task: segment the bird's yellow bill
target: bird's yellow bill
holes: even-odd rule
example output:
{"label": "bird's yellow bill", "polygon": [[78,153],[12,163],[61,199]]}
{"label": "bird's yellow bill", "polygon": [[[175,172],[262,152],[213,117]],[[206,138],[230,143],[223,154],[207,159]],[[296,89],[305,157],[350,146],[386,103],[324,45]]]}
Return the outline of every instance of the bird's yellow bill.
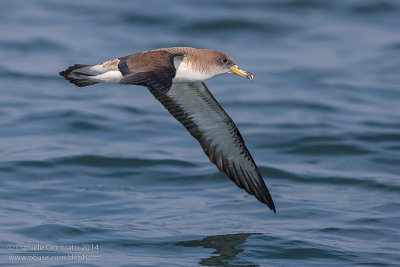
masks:
{"label": "bird's yellow bill", "polygon": [[236,65],[235,65],[231,67],[230,68],[231,72],[237,75],[250,79],[252,82],[253,78],[253,75],[249,72],[247,72],[243,70],[239,69],[240,68]]}

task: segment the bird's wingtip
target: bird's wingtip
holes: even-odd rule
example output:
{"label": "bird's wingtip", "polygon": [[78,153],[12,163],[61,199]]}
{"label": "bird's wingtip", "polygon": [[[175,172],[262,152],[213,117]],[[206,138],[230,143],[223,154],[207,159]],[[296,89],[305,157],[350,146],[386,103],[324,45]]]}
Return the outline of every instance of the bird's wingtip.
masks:
{"label": "bird's wingtip", "polygon": [[263,199],[264,200],[260,202],[262,202],[268,206],[268,208],[276,214],[276,210],[274,202],[272,199],[271,195],[270,195],[268,191],[267,197]]}
{"label": "bird's wingtip", "polygon": [[269,209],[274,212],[275,215],[276,213],[276,209],[274,203],[270,204],[268,204]]}

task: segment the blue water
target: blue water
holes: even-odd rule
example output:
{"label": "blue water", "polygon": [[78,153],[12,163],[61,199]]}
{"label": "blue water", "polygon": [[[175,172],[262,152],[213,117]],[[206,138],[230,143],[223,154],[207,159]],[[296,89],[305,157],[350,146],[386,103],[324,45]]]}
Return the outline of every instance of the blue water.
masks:
{"label": "blue water", "polygon": [[[0,21],[0,266],[43,266],[400,266],[400,2],[396,0],[322,1],[317,0],[235,1],[79,1],[22,0],[1,2]],[[254,74],[254,82],[232,75],[221,76],[207,82],[208,87],[237,124],[270,190],[277,208],[277,214],[237,187],[210,163],[198,144],[176,120],[172,118],[144,87],[103,84],[82,88],[75,87],[58,76],[58,72],[75,63],[95,63],[141,51],[170,46],[189,46],[222,50],[232,56],[240,67]]]}

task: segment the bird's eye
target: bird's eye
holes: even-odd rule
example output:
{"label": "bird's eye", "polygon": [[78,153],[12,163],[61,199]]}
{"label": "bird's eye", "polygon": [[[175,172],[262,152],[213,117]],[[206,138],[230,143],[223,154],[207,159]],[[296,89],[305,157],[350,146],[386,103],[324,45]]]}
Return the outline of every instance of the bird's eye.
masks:
{"label": "bird's eye", "polygon": [[228,59],[227,61],[227,58],[225,58],[221,61],[224,63],[227,63]]}

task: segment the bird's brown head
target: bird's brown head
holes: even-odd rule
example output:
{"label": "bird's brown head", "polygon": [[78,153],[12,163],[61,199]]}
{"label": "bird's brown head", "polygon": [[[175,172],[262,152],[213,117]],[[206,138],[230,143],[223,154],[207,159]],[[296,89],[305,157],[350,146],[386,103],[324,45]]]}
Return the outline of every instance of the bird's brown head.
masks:
{"label": "bird's brown head", "polygon": [[187,52],[188,60],[195,62],[194,67],[198,71],[206,74],[207,79],[217,76],[222,74],[231,73],[253,80],[253,75],[249,72],[242,70],[235,64],[233,59],[228,55],[222,52],[216,50],[202,49],[196,49],[190,48]]}
{"label": "bird's brown head", "polygon": [[214,50],[211,51],[214,51],[213,56],[214,65],[215,65],[218,70],[221,74],[226,73],[231,73],[250,79],[252,82],[253,78],[253,75],[249,72],[245,71],[241,69],[235,64],[233,59],[228,55],[222,52]]}
{"label": "bird's brown head", "polygon": [[233,59],[228,55],[220,51],[207,49],[197,49],[189,47],[178,47],[169,49],[175,52],[181,52],[185,55],[181,61],[179,59],[174,62],[176,69],[175,81],[204,81],[212,78],[216,76],[228,73],[231,73],[253,80],[253,75],[249,72],[242,70],[235,64]]}

